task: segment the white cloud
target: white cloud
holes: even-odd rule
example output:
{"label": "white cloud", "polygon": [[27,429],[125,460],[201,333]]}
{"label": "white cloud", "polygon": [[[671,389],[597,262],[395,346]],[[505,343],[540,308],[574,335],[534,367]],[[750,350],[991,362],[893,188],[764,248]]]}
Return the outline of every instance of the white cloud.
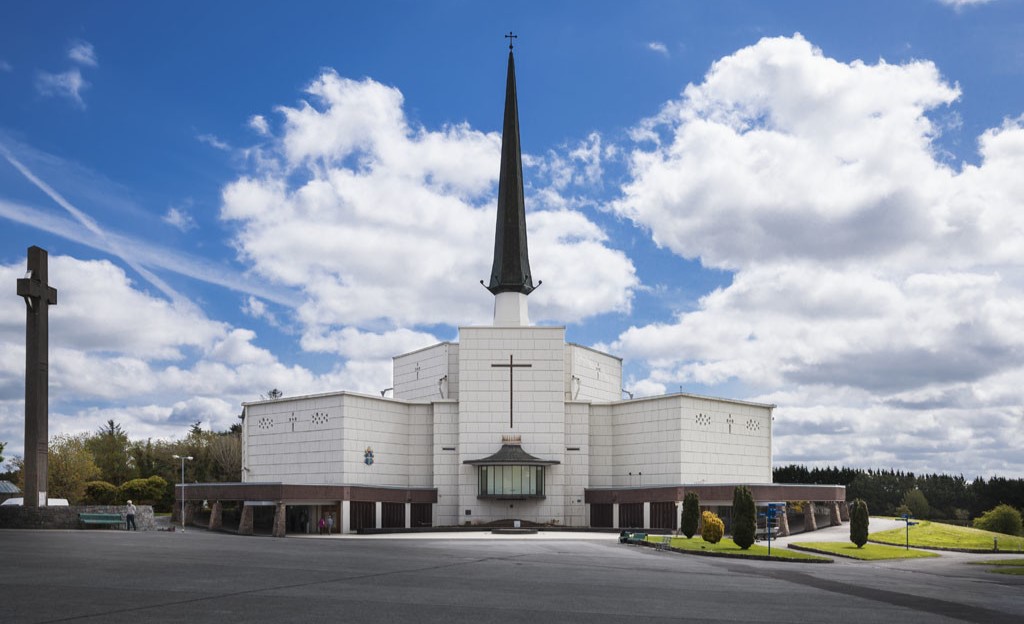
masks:
{"label": "white cloud", "polygon": [[967,7],[982,5],[992,2],[994,0],[937,0],[942,4],[952,7],[957,10],[961,10]]}
{"label": "white cloud", "polygon": [[[358,362],[319,376],[300,366],[287,366],[258,344],[254,331],[211,320],[194,306],[182,308],[136,289],[123,270],[106,261],[85,261],[63,256],[50,256],[50,281],[59,290],[59,304],[50,310],[50,434],[93,431],[109,418],[122,422],[133,437],[181,437],[195,419],[222,430],[234,423],[242,400],[253,400],[274,386],[293,396],[348,387],[376,393],[390,378],[390,372],[373,363]],[[20,453],[23,430],[24,303],[17,297],[0,302],[0,440],[7,442],[10,453]],[[23,262],[0,267],[0,280],[10,282],[24,275]]]}
{"label": "white cloud", "polygon": [[92,67],[96,67],[98,63],[97,57],[93,45],[87,41],[73,41],[68,50],[68,58],[73,61],[81,65]]}
{"label": "white cloud", "polygon": [[[403,98],[398,90],[368,79],[353,81],[330,71],[321,75],[307,90],[314,102],[278,109],[285,118],[278,165],[239,179],[224,188],[222,218],[237,224],[236,244],[258,275],[303,290],[306,298],[297,315],[309,332],[307,345],[320,344],[333,328],[347,326],[392,329],[402,326],[487,322],[493,299],[484,289],[466,288],[488,275],[494,231],[494,189],[498,172],[500,137],[459,124],[435,130],[409,125],[402,108]],[[636,282],[634,269],[625,255],[606,246],[604,233],[582,214],[571,210],[543,211],[527,209],[532,253],[546,283],[531,299],[533,318],[573,320],[613,310],[627,310]],[[600,163],[587,155],[590,170]]]}
{"label": "white cloud", "polygon": [[231,149],[230,145],[225,142],[214,135],[207,133],[203,134],[197,135],[196,139],[205,144],[222,151],[228,151]]}
{"label": "white cloud", "polygon": [[37,91],[40,95],[51,97],[61,97],[69,99],[81,108],[85,108],[85,103],[81,95],[82,91],[91,85],[84,80],[78,68],[73,68],[65,72],[57,74],[45,72],[38,72],[35,84]]}
{"label": "white cloud", "polygon": [[163,221],[183,232],[186,232],[197,227],[193,218],[185,209],[181,209],[171,206],[162,218]]}
{"label": "white cloud", "polygon": [[657,41],[652,41],[647,44],[648,49],[663,55],[667,57],[669,55],[669,51],[667,47],[664,43]]}
{"label": "white cloud", "polygon": [[[980,165],[946,166],[933,142],[940,129],[930,118],[961,95],[928,61],[897,64],[836,61],[798,36],[763,40],[716,62],[700,84],[693,84],[633,133],[639,142],[629,156],[632,177],[612,209],[650,231],[656,242],[677,254],[734,273],[732,283],[702,298],[697,309],[680,313],[672,322],[630,328],[609,349],[647,362],[650,375],[637,386],[673,387],[678,383],[743,388],[779,403],[780,424],[799,418],[816,427],[849,427],[849,445],[829,443],[830,462],[891,465],[885,454],[907,453],[933,469],[950,464],[942,455],[957,435],[985,437],[979,415],[1021,428],[1024,417],[1005,397],[1006,380],[1024,376],[1019,356],[1024,350],[1024,218],[1015,199],[1024,195],[1024,123],[1014,118],[979,137]],[[813,430],[779,426],[776,460],[797,460],[814,445]],[[1004,440],[998,442],[1003,458],[976,469],[1024,473],[1024,455]],[[898,422],[894,436],[887,438],[877,422]],[[951,430],[951,437],[940,439],[922,424]],[[958,462],[979,461],[977,443]]]}
{"label": "white cloud", "polygon": [[257,319],[261,319],[267,322],[271,326],[284,329],[275,314],[271,312],[265,303],[257,297],[251,295],[246,298],[241,310],[246,316]]}
{"label": "white cloud", "polygon": [[5,72],[13,72],[13,67],[10,63],[5,60],[0,59],[0,71]]}
{"label": "white cloud", "polygon": [[262,136],[269,136],[270,132],[269,125],[265,117],[261,115],[254,115],[249,118],[248,126]]}

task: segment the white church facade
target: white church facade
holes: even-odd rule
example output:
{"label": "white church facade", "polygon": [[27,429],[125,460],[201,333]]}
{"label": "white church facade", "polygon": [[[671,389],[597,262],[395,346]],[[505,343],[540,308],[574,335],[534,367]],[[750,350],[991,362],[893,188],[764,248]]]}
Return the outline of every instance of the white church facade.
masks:
{"label": "white church facade", "polygon": [[566,328],[530,325],[527,298],[535,288],[528,259],[513,55],[509,53],[494,261],[488,288],[495,297],[494,323],[486,327],[460,327],[457,342],[444,342],[394,357],[392,396],[337,392],[245,403],[242,433],[242,484],[191,484],[177,490],[189,503],[212,502],[211,527],[220,526],[221,501],[243,501],[239,532],[252,532],[254,508],[273,507],[273,534],[309,530],[309,523],[325,515],[336,520],[335,531],[490,525],[517,521],[553,527],[677,528],[684,493],[697,490],[705,507],[730,506],[735,484],[749,485],[759,503],[806,500],[811,529],[823,513],[831,523],[838,521],[845,493],[840,486],[783,486],[772,484],[772,405],[682,393],[624,400],[621,358],[566,341]]}

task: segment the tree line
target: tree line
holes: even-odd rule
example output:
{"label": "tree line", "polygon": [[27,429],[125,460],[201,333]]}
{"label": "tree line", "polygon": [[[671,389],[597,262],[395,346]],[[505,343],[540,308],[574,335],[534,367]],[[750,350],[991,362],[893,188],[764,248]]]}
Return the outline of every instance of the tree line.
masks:
{"label": "tree line", "polygon": [[[118,423],[111,419],[95,432],[75,435],[63,434],[52,437],[48,446],[48,496],[52,498],[67,498],[70,504],[121,504],[126,499],[152,504],[159,511],[169,511],[174,502],[174,485],[181,481],[181,462],[173,456],[194,458],[184,463],[185,482],[236,482],[241,480],[241,426],[236,424],[226,431],[216,432],[202,430],[200,422],[193,423],[185,437],[171,440],[151,439],[132,441]],[[6,473],[0,473],[0,479],[12,481],[24,490],[22,470],[23,458],[15,457],[10,460],[11,469]]]}
{"label": "tree line", "polygon": [[846,486],[846,500],[863,499],[867,504],[871,513],[892,515],[910,511],[917,518],[952,521],[964,524],[1001,504],[1006,504],[1018,509],[1024,509],[1024,479],[1010,479],[1001,477],[979,478],[969,481],[962,475],[932,474],[916,475],[910,472],[839,467],[811,468],[801,465],[793,464],[773,469],[773,480],[777,483],[816,484],[832,484]]}

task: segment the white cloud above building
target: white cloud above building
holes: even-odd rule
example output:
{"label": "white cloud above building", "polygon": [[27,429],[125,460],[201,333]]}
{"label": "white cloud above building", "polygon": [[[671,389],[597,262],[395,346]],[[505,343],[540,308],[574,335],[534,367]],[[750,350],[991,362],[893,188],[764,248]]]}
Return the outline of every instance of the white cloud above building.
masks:
{"label": "white cloud above building", "polygon": [[[888,449],[875,420],[882,419],[919,454],[944,452],[914,430],[925,420],[957,432],[982,413],[995,422],[1019,411],[1011,398],[996,399],[991,386],[1022,371],[1019,355],[1024,347],[1024,283],[1020,260],[1024,245],[1024,221],[1016,201],[1024,192],[1019,172],[1024,165],[1024,128],[1013,118],[979,137],[980,164],[951,168],[937,157],[935,115],[956,102],[961,93],[927,60],[894,64],[837,61],[798,36],[766,39],[715,62],[700,84],[693,84],[634,132],[638,140],[630,155],[631,176],[613,210],[651,232],[655,242],[680,256],[734,273],[732,283],[702,298],[696,310],[679,313],[674,321],[631,327],[609,346],[613,351],[649,362],[648,388],[668,387],[678,380],[713,387],[735,382],[765,397],[779,396],[778,456],[798,459],[805,430],[787,428],[786,422],[821,425],[844,413],[843,423],[864,440],[834,460],[861,463],[866,448]],[[1005,469],[1006,456],[991,459],[987,470]]]}

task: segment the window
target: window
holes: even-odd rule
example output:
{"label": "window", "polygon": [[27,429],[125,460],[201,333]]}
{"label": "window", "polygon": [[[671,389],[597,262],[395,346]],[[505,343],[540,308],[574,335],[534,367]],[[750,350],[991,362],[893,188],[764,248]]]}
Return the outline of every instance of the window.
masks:
{"label": "window", "polygon": [[531,498],[544,498],[544,466],[526,465],[484,465],[478,467],[479,497],[512,499]]}

